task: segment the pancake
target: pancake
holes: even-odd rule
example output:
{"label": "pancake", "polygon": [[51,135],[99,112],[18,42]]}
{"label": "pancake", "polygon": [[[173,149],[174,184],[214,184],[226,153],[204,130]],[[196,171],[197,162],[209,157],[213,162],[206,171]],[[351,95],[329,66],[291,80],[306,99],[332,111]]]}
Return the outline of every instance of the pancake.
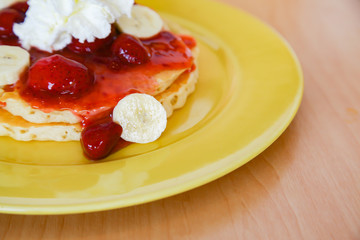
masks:
{"label": "pancake", "polygon": [[55,141],[67,141],[80,140],[82,128],[79,124],[55,123],[39,124],[31,123],[18,116],[15,116],[4,110],[0,108],[0,136],[7,136],[11,137],[16,140],[23,141],[32,141],[30,140],[44,141],[48,140]]}
{"label": "pancake", "polygon": [[[173,114],[174,110],[180,109],[184,106],[189,95],[195,91],[196,84],[198,80],[199,72],[197,68],[191,72],[185,72],[178,77],[172,84],[172,85],[163,92],[154,97],[162,104],[165,109],[167,113],[168,118]],[[193,55],[195,59],[196,66],[197,66],[198,48],[193,49]]]}
{"label": "pancake", "polygon": [[32,108],[30,105],[21,98],[18,92],[14,91],[14,92],[4,92],[0,98],[0,102],[3,102],[7,105],[2,108],[5,110],[12,114],[12,115],[21,117],[26,120],[33,123],[68,123],[72,124],[81,122],[80,119],[76,116],[69,110],[59,111],[53,111],[49,113],[46,113],[40,110]]}
{"label": "pancake", "polygon": [[[6,106],[2,108],[7,111],[16,116],[19,116],[30,122],[35,123],[71,123],[69,124],[80,123],[81,119],[68,110],[58,111],[53,111],[46,113],[38,109],[33,108],[25,101],[21,97],[18,92],[14,91],[15,92],[6,92],[1,95],[0,91],[0,102],[6,103]],[[156,95],[161,93],[167,89],[186,69],[182,69],[180,70],[164,71],[154,76],[158,84],[157,88],[152,95]]]}
{"label": "pancake", "polygon": [[[0,88],[0,102],[3,102],[7,104],[3,108],[12,114],[21,117],[29,122],[42,124],[45,123],[66,123],[73,124],[78,123],[82,120],[72,112],[68,110],[46,112],[40,111],[42,110],[32,108],[28,103],[21,98],[18,92],[6,92],[2,94]],[[157,74],[153,77],[157,83],[157,88],[151,93],[147,93],[155,96],[161,94],[173,84],[175,80],[177,80],[181,74],[190,69],[180,69],[178,70],[171,70],[163,71]],[[191,35],[189,31],[183,28],[179,25],[175,23],[171,22],[167,22],[164,28],[172,32],[179,34],[187,35]],[[194,58],[194,61],[196,64],[199,51],[198,47],[194,47],[191,51]],[[165,99],[163,104],[167,112],[168,113],[172,113],[173,109]]]}
{"label": "pancake", "polygon": [[[69,123],[32,123],[19,116],[12,115],[12,114],[5,110],[0,108],[0,136],[8,136],[20,141],[29,141],[33,140],[40,141],[79,141],[81,136],[82,126],[78,123],[71,124]],[[187,71],[183,73],[163,92],[155,96],[158,101],[162,103],[167,113],[167,117],[171,116],[174,110],[183,107],[188,96],[194,91],[198,76],[198,70],[196,69],[191,72]]]}
{"label": "pancake", "polygon": [[[33,108],[25,101],[21,98],[18,92],[4,92],[0,87],[0,136],[8,136],[20,141],[33,141],[80,141],[82,128],[80,123],[81,119],[69,110],[45,112]],[[150,93],[146,93],[152,95],[162,104],[166,111],[168,119],[173,114],[174,110],[178,109],[184,106],[187,98],[195,89],[198,77],[198,68],[193,71],[190,69],[183,69],[163,71],[153,76],[157,83],[156,89]],[[175,33],[180,34],[191,35],[188,31],[176,24],[167,22],[166,26],[170,26],[169,30]],[[194,61],[196,67],[199,50],[197,46],[191,49]]]}

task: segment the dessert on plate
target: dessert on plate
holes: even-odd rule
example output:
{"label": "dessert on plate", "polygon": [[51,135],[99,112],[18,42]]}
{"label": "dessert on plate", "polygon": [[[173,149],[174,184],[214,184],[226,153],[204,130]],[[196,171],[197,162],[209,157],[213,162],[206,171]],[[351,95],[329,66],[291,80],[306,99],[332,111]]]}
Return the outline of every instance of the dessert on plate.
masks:
{"label": "dessert on plate", "polygon": [[81,141],[86,157],[93,159],[102,159],[114,150],[131,142],[144,143],[155,141],[166,128],[167,118],[171,116],[174,110],[183,107],[189,94],[194,91],[198,76],[196,61],[198,50],[195,39],[179,26],[172,30],[154,10],[129,0],[31,0],[7,3],[0,11],[0,136],[9,136],[20,141]]}

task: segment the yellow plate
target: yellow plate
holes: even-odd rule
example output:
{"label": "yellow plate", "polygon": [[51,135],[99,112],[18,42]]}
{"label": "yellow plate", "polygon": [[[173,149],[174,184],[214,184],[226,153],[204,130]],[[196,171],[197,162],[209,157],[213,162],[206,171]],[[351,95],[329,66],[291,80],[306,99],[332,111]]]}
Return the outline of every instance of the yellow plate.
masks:
{"label": "yellow plate", "polygon": [[86,212],[117,208],[143,203],[173,195],[196,187],[218,178],[241,166],[253,158],[275,141],[291,122],[300,104],[303,90],[303,81],[300,66],[293,52],[284,40],[270,28],[247,14],[219,3],[207,0],[143,0],[138,2],[148,5],[163,13],[165,17],[182,25],[190,30],[198,40],[201,51],[199,68],[200,77],[196,92],[190,97],[185,107],[175,113],[169,121],[165,134],[156,142],[145,145],[134,144],[98,163],[91,163],[82,157],[80,144],[76,142],[65,143],[35,142],[22,143],[5,137],[0,137],[0,212],[22,214],[57,214]]}

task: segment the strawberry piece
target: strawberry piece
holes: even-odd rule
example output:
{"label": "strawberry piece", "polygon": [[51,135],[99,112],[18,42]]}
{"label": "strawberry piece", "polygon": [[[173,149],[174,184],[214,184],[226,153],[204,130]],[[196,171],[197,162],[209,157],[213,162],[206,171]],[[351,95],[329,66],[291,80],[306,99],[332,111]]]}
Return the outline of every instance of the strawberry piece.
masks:
{"label": "strawberry piece", "polygon": [[92,84],[92,78],[89,73],[87,67],[80,63],[57,54],[49,57],[43,58],[39,60],[30,68],[29,73],[27,84],[28,87],[37,92],[55,96],[64,95],[78,95],[87,91]]}
{"label": "strawberry piece", "polygon": [[13,4],[8,7],[8,8],[16,10],[25,14],[27,11],[29,7],[30,6],[26,3],[28,2],[17,2]]}
{"label": "strawberry piece", "polygon": [[14,37],[15,35],[13,31],[13,27],[14,23],[19,23],[24,21],[25,15],[25,14],[18,11],[14,9],[7,8],[0,11],[0,37]]}
{"label": "strawberry piece", "polygon": [[68,49],[76,53],[90,53],[94,52],[100,48],[103,44],[103,40],[105,39],[95,39],[95,41],[94,42],[90,42],[86,41],[84,43],[80,43],[78,39],[74,38],[73,38],[71,43],[67,46]]}
{"label": "strawberry piece", "polygon": [[112,42],[116,34],[116,32],[115,27],[112,27],[111,33],[105,38],[104,39],[100,39],[96,38],[95,41],[92,42],[84,41],[84,43],[79,42],[79,40],[75,38],[73,38],[71,43],[67,46],[68,49],[76,53],[93,53],[102,48],[106,46]]}
{"label": "strawberry piece", "polygon": [[110,154],[111,152],[121,139],[120,138],[122,131],[121,126],[111,121],[94,124],[85,128],[82,133],[81,138],[81,142],[84,152],[87,157],[91,159],[96,160],[104,158]]}
{"label": "strawberry piece", "polygon": [[151,56],[149,52],[144,46],[140,40],[130,35],[122,33],[116,40],[115,40],[111,48],[113,55],[117,56],[121,63],[129,65],[138,65],[146,63],[149,61]]}

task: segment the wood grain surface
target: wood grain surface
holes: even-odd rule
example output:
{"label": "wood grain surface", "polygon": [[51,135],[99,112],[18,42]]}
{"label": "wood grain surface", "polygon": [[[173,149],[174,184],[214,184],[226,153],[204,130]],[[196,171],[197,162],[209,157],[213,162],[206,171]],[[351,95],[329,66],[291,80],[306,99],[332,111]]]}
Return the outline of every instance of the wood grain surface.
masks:
{"label": "wood grain surface", "polygon": [[194,190],[172,197],[147,204],[115,210],[96,213],[59,216],[32,216],[0,215],[0,239],[164,239],[360,239],[360,0],[221,0],[224,2],[252,13],[275,28],[288,40],[295,50],[303,67],[305,79],[305,91],[302,105],[294,121],[283,135],[267,150],[249,163],[224,177]]}

